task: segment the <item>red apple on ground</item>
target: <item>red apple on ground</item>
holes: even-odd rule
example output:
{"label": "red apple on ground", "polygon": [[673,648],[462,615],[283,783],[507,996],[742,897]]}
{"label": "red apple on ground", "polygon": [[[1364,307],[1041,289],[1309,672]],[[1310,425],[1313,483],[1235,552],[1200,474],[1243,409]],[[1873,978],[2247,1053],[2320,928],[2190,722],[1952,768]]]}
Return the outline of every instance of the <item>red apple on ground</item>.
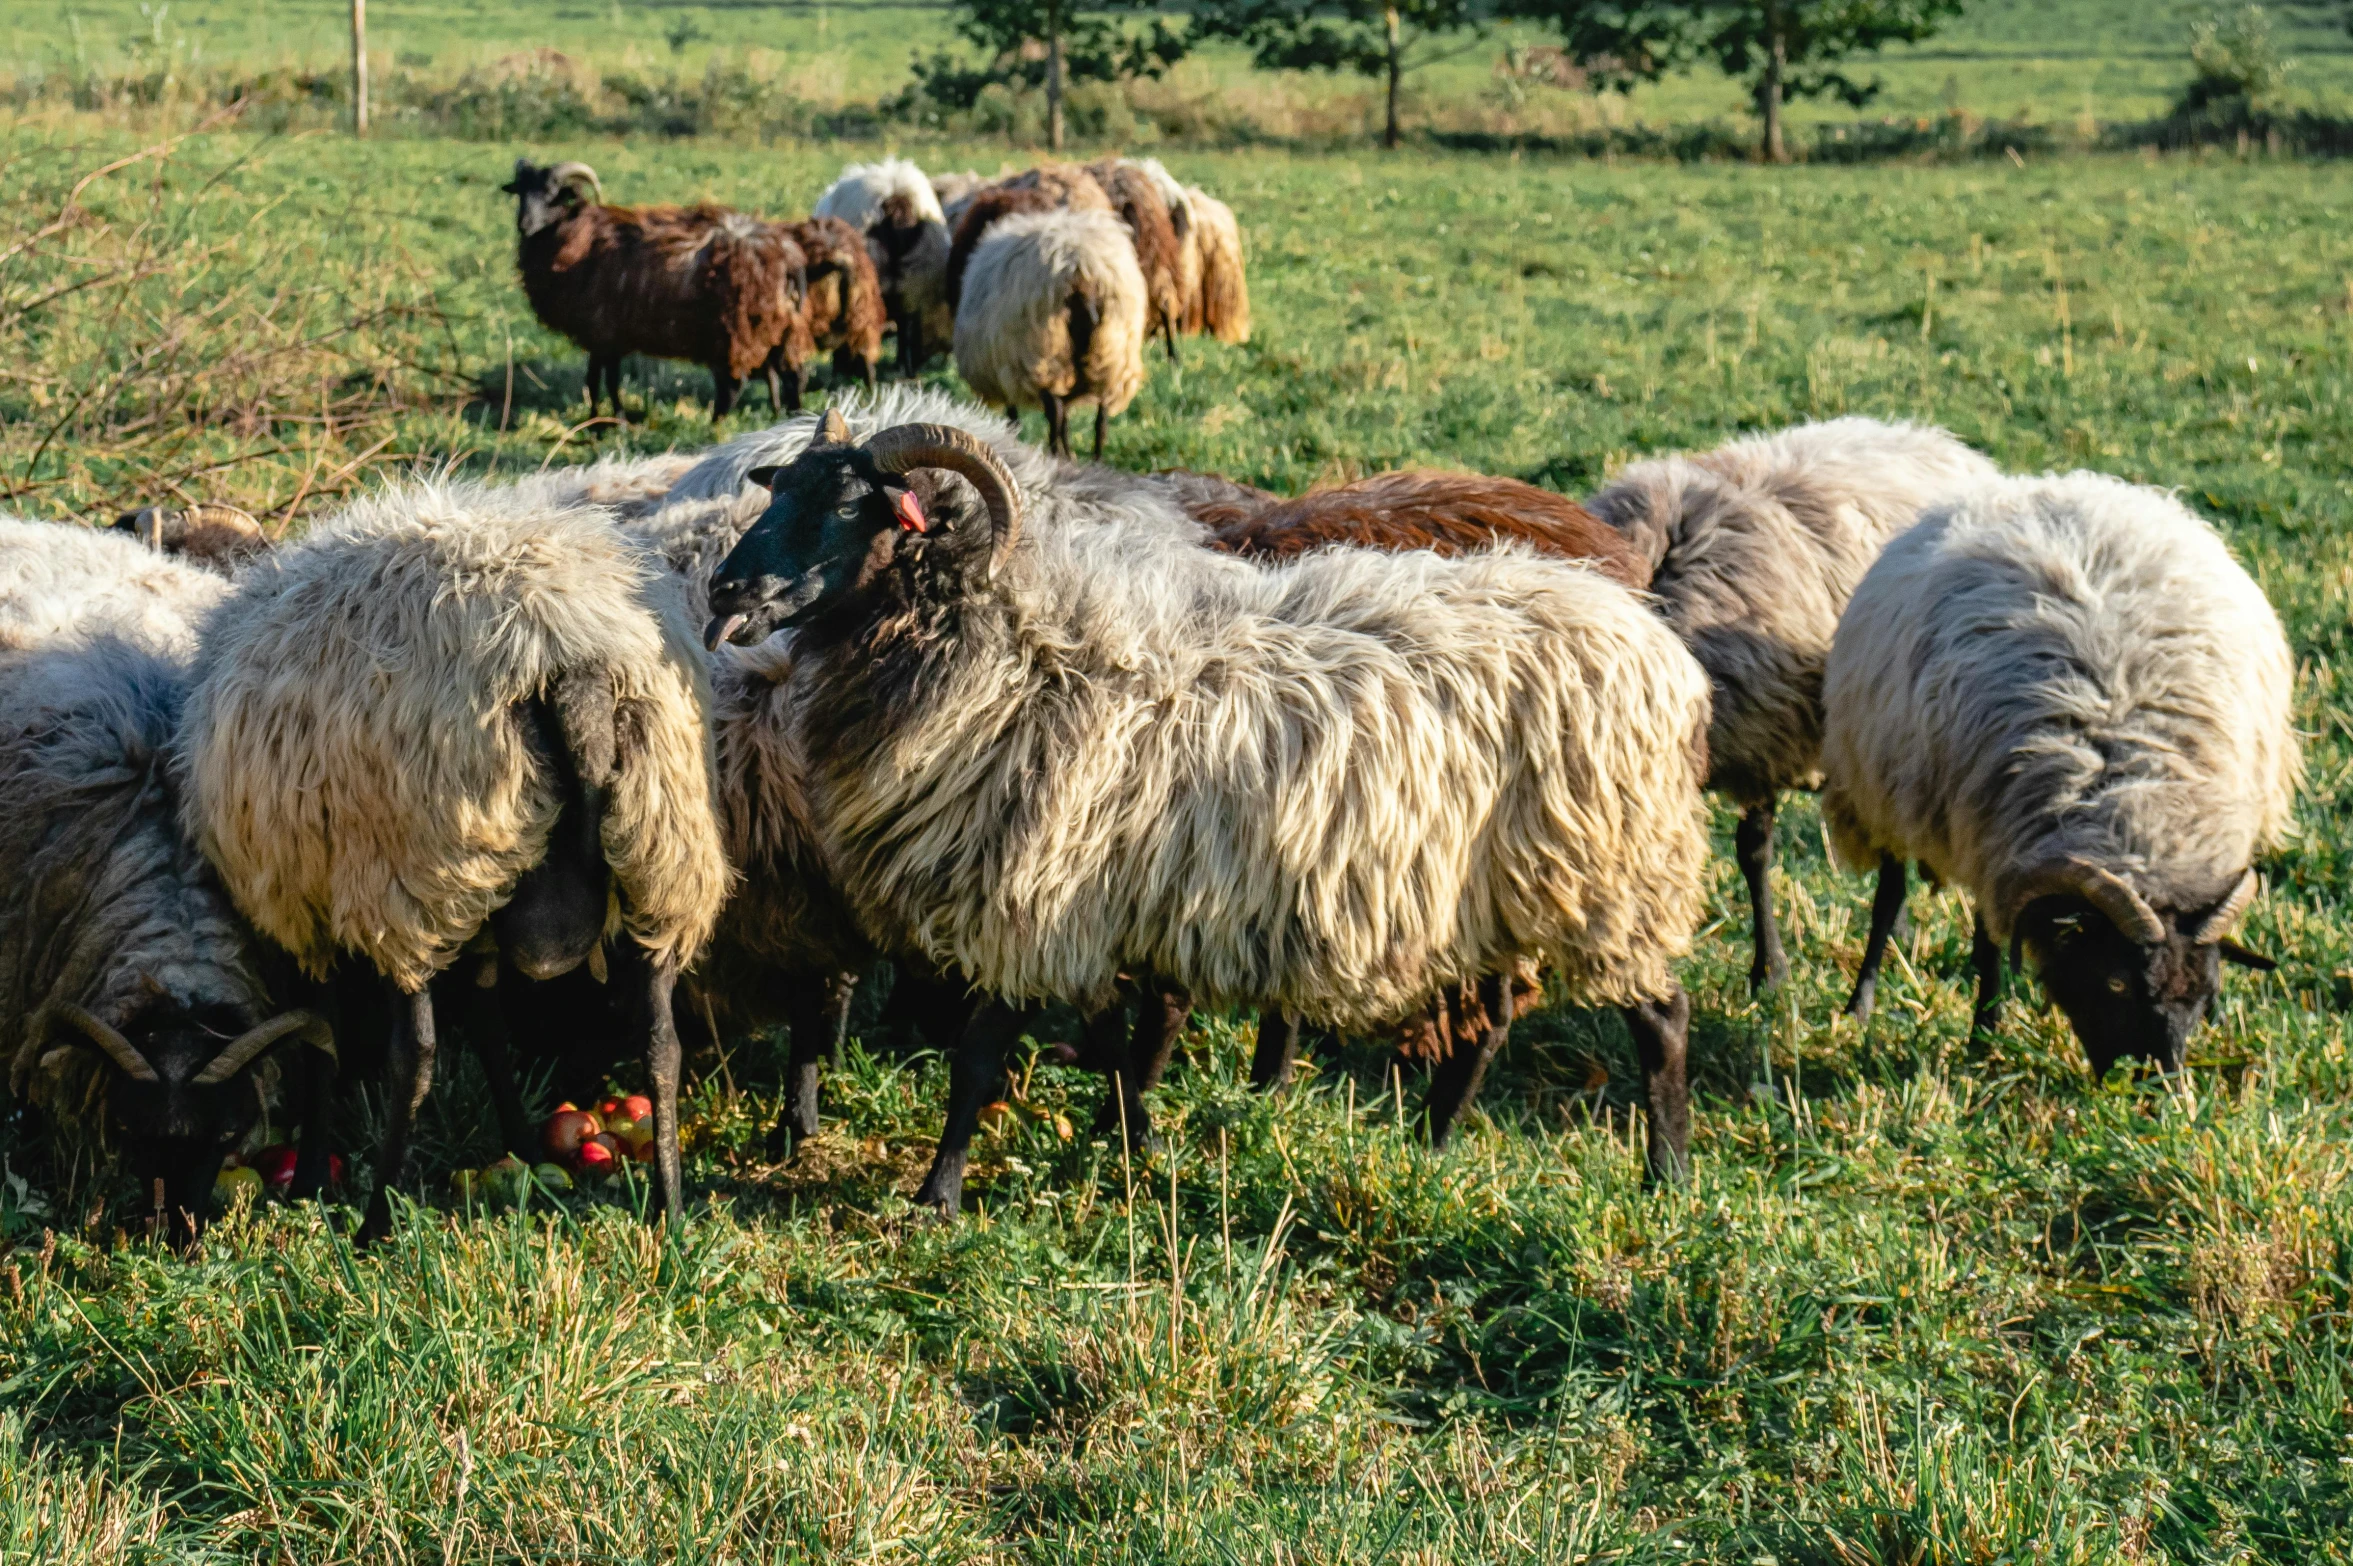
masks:
{"label": "red apple on ground", "polygon": [[617,1160],[612,1149],[601,1140],[591,1140],[582,1143],[576,1151],[576,1165],[583,1174],[600,1174],[609,1172],[615,1167]]}
{"label": "red apple on ground", "polygon": [[642,1095],[629,1095],[620,1100],[622,1112],[630,1119],[642,1123],[650,1122],[653,1111],[653,1106],[649,1097]]}
{"label": "red apple on ground", "polygon": [[559,1160],[576,1154],[585,1139],[598,1133],[601,1127],[597,1117],[590,1113],[574,1109],[559,1111],[547,1121],[543,1130],[543,1144],[550,1157]]}
{"label": "red apple on ground", "polygon": [[282,1189],[290,1185],[294,1175],[297,1153],[291,1145],[277,1144],[262,1149],[253,1155],[249,1164],[272,1189]]}

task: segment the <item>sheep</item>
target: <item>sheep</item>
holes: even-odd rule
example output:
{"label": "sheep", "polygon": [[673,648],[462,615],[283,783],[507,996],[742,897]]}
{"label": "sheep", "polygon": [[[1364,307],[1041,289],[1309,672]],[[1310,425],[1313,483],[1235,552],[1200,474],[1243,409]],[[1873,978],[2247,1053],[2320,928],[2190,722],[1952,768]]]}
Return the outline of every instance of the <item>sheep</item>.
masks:
{"label": "sheep", "polygon": [[1994,474],[1991,462],[1940,429],[1850,416],[1735,440],[1708,453],[1637,461],[1584,503],[1591,512],[1623,533],[1653,568],[1651,587],[1666,617],[1707,669],[1713,688],[1710,784],[1741,809],[1735,851],[1750,897],[1753,930],[1752,989],[1767,990],[1786,978],[1787,968],[1769,890],[1777,796],[1782,790],[1820,786],[1821,674],[1841,610],[1887,539],[1914,522],[1925,505]]}
{"label": "sheep", "polygon": [[1044,509],[1025,531],[1023,492],[989,443],[953,427],[897,426],[854,446],[827,439],[782,468],[754,470],[774,500],[716,573],[707,642],[751,645],[792,628],[792,706],[823,863],[869,935],[927,956],[991,996],[958,1045],[948,1126],[919,1200],[955,1209],[971,1130],[1026,1003],[1052,996],[1103,1008],[1124,971],[1153,974],[1212,1004],[1270,1005],[1332,1027],[1376,1025],[1408,1013],[1449,982],[1478,979],[1492,1024],[1479,1050],[1457,1055],[1432,1097],[1466,1103],[1507,1030],[1506,977],[1524,956],[1551,962],[1574,995],[1624,1007],[1647,1070],[1653,1178],[1681,1178],[1689,1144],[1682,1056],[1690,1006],[1667,967],[1687,946],[1701,906],[1707,677],[1638,597],[1589,568],[1507,547],[1457,558],[1330,549],[1270,568],[1202,549],[1189,529],[1102,520],[1060,527]]}
{"label": "sheep", "polygon": [[1225,344],[1241,344],[1250,340],[1251,320],[1241,234],[1233,212],[1223,203],[1195,186],[1187,191],[1199,260],[1193,265],[1199,280],[1197,294],[1188,298],[1185,327],[1192,333],[1206,332]]}
{"label": "sheep", "polygon": [[[887,319],[879,280],[861,234],[840,219],[817,217],[787,226],[808,261],[804,312],[812,351],[831,354],[837,379],[861,379],[868,394],[873,394]],[[798,388],[792,406],[798,407]]]}
{"label": "sheep", "polygon": [[891,156],[876,164],[850,164],[814,205],[814,217],[842,219],[864,235],[888,317],[896,329],[898,367],[903,376],[920,373],[934,345],[948,343],[954,326],[945,290],[950,236],[940,199],[920,169],[907,160]]}
{"label": "sheep", "polygon": [[112,527],[128,533],[153,550],[185,559],[228,575],[253,556],[269,549],[270,540],[257,519],[235,507],[212,502],[184,508],[149,506],[119,515]]}
{"label": "sheep", "polygon": [[387,1114],[378,1184],[362,1234],[378,1237],[389,1227],[389,1188],[403,1177],[412,1117],[431,1081],[436,1026],[428,981],[489,933],[506,968],[533,981],[607,963],[638,1009],[656,1109],[655,1215],[682,1218],[676,1113],[679,1042],[670,1016],[674,977],[705,942],[729,886],[712,791],[707,681],[678,583],[595,508],[554,506],[538,484],[499,490],[439,480],[360,501],[243,581],[206,633],[179,752],[187,826],[250,921],[315,976],[346,954],[362,958],[404,995],[387,1055]]}
{"label": "sheep", "polygon": [[199,628],[229,588],[217,575],[153,555],[123,535],[69,526],[0,520],[0,886],[0,1052],[13,1094],[41,1106],[68,1136],[88,1134],[87,1112],[102,1099],[106,1131],[174,1234],[185,1240],[200,1231],[222,1155],[253,1123],[282,1044],[303,1043],[333,1059],[333,1037],[315,1012],[274,1007],[269,957],[179,828],[175,783],[166,764]]}
{"label": "sheep", "polygon": [[1170,361],[1178,360],[1175,338],[1185,312],[1183,248],[1159,186],[1140,165],[1125,159],[1107,158],[1089,166],[1090,173],[1128,229],[1147,288],[1150,308],[1145,335],[1163,338]]}
{"label": "sheep", "polygon": [[1095,403],[1094,458],[1102,457],[1108,419],[1129,405],[1143,381],[1142,341],[1148,304],[1146,287],[1125,228],[1109,214],[1065,210],[1017,215],[1000,221],[976,250],[956,321],[955,352],[959,372],[979,397],[1017,411],[1034,403],[1046,416],[1049,452],[1070,456],[1069,404]]}
{"label": "sheep", "polygon": [[1112,213],[1111,200],[1085,169],[1076,165],[1046,165],[972,189],[956,205],[945,285],[950,310],[961,311],[964,279],[976,250],[998,222],[1019,215],[1058,211]]}
{"label": "sheep", "polygon": [[1854,591],[1829,654],[1824,689],[1825,820],[1840,863],[1881,873],[1856,1000],[1865,1012],[1903,894],[1906,860],[1967,891],[1975,908],[1976,1036],[1998,1021],[2003,946],[2029,955],[2100,1075],[2125,1056],[2174,1072],[2219,983],[2218,958],[2273,967],[2229,937],[2259,887],[2253,860],[2287,831],[2300,764],[2290,711],[2294,664],[2276,613],[2213,529],[2167,493],[2083,472],[1989,481],[1934,508],[1888,547]]}
{"label": "sheep", "polygon": [[772,401],[787,407],[779,371],[798,376],[811,351],[802,309],[808,260],[785,227],[711,205],[636,208],[603,205],[595,170],[577,161],[540,168],[518,158],[514,178],[500,189],[517,197],[518,270],[537,319],[588,352],[587,392],[593,417],[603,391],[620,416],[620,363],[630,353],[689,360],[708,366],[713,376],[713,420],[731,412],[740,382],[757,369],[767,375]]}

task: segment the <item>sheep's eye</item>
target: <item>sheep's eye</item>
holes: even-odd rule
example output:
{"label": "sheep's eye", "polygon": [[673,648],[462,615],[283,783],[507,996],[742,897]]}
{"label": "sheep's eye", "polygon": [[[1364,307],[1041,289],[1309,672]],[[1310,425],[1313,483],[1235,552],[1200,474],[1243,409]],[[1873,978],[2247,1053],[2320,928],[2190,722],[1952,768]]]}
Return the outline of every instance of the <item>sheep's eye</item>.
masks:
{"label": "sheep's eye", "polygon": [[2118,995],[2124,995],[2128,990],[2129,986],[2127,980],[2120,976],[2114,976],[2107,981],[2109,990]]}

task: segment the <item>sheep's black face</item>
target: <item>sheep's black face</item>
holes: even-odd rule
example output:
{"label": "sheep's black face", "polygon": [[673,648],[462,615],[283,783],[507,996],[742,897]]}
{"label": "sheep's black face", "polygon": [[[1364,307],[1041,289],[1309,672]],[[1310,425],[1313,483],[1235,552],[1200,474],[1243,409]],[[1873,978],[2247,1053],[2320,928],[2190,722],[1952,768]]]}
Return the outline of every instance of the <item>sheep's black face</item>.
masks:
{"label": "sheep's black face", "polygon": [[2198,942],[2191,934],[2203,924],[2208,909],[2165,915],[2167,938],[2151,945],[2135,942],[2081,898],[2047,897],[2027,907],[2018,918],[2019,942],[2034,960],[2045,989],[2068,1018],[2085,1051],[2096,1078],[2121,1059],[2145,1059],[2167,1073],[2182,1068],[2188,1044],[2218,992],[2222,957],[2262,969],[2274,965],[2231,942]]}
{"label": "sheep's black face", "polygon": [[895,557],[902,534],[921,534],[929,525],[921,502],[903,480],[885,476],[861,449],[830,446],[811,450],[781,469],[755,471],[751,478],[772,488],[771,503],[718,569],[710,594],[712,617],[705,637],[714,650],[723,640],[752,646],[780,629],[808,626],[857,603]]}
{"label": "sheep's black face", "polygon": [[155,1182],[162,1181],[165,1211],[185,1225],[201,1218],[210,1203],[212,1185],[224,1153],[250,1130],[258,1114],[257,1094],[250,1070],[217,1084],[200,1084],[194,1079],[257,1020],[225,1006],[188,1011],[161,1005],[133,1019],[123,1032],[159,1079],[145,1083],[111,1068],[107,1104],[144,1203],[154,1201]]}
{"label": "sheep's black face", "polygon": [[563,220],[581,205],[582,198],[577,188],[569,183],[559,185],[553,179],[554,169],[534,166],[523,160],[518,160],[514,178],[500,189],[518,199],[517,228],[519,236],[527,238]]}

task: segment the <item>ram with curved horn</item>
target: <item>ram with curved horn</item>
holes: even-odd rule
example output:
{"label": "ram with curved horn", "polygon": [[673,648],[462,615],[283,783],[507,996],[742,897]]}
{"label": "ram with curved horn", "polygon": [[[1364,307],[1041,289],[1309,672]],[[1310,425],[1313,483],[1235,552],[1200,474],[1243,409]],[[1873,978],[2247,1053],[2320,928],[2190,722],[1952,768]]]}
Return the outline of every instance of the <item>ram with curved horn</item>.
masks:
{"label": "ram with curved horn", "polygon": [[[170,746],[188,689],[187,652],[226,585],[208,572],[153,556],[124,534],[23,523],[0,535],[0,578],[14,578],[21,591],[0,601],[0,766],[0,1052],[11,1093],[40,1109],[60,1152],[107,1149],[181,1239],[201,1228],[221,1158],[253,1125],[275,1082],[300,1090],[298,1115],[332,1074],[332,1039],[308,1012],[284,1013],[274,999],[292,979],[233,908],[204,859],[181,834]],[[142,613],[121,615],[112,634],[100,629],[135,579]],[[297,1173],[308,1190],[324,1181],[323,1152]],[[15,566],[38,563],[39,594]]]}
{"label": "ram with curved horn", "polygon": [[2166,494],[2095,474],[1991,480],[1933,508],[1863,576],[1833,638],[1824,687],[1825,815],[1841,862],[1880,869],[1880,890],[1851,1010],[1866,1015],[1913,860],[1975,902],[1976,1034],[1997,1025],[2004,964],[2029,960],[2078,1035],[2096,1074],[2129,1057],[2175,1071],[2218,989],[2221,960],[2263,970],[2275,965],[2232,937],[2259,891],[2254,861],[2286,832],[2300,763],[2289,710],[2293,663],[2276,613],[2212,528]]}

